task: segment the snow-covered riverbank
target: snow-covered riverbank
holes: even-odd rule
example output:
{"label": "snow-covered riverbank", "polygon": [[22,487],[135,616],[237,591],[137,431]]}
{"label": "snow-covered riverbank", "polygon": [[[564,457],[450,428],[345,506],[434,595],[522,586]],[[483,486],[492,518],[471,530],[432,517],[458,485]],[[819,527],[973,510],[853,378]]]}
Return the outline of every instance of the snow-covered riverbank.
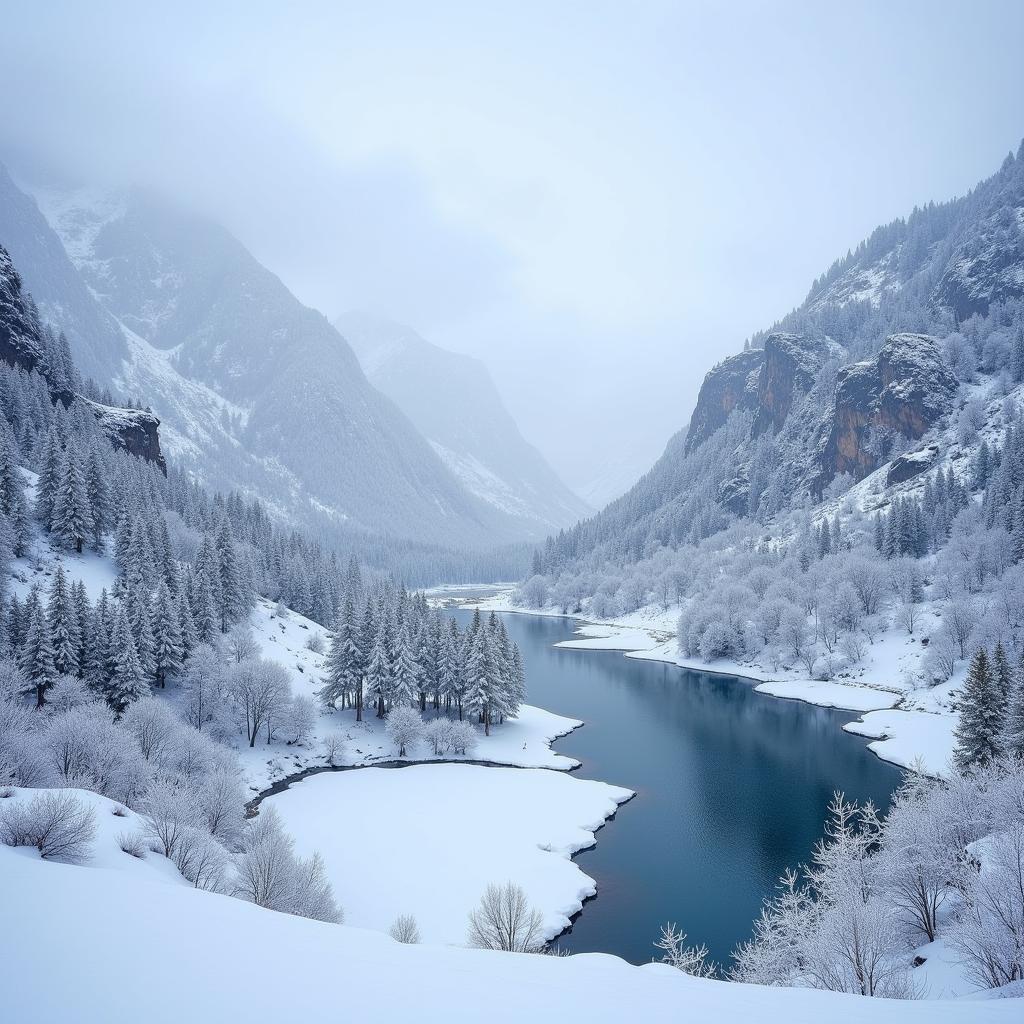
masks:
{"label": "snow-covered riverbank", "polygon": [[489,884],[510,880],[521,886],[543,918],[543,936],[550,939],[564,930],[585,899],[597,893],[596,884],[570,857],[595,843],[594,833],[632,795],[632,791],[554,771],[439,764],[392,769],[375,768],[315,775],[264,801],[278,810],[303,855],[319,849],[348,923],[385,932],[400,914],[414,915],[425,943],[465,944],[467,916]]}
{"label": "snow-covered riverbank", "polygon": [[514,606],[511,589],[497,589],[487,597],[467,597],[442,589],[432,592],[435,600],[488,611],[543,615],[573,619],[579,623],[578,638],[555,645],[564,649],[620,652],[626,657],[663,662],[698,671],[735,675],[754,682],[759,693],[862,714],[861,718],[844,726],[846,731],[873,739],[868,748],[882,759],[905,768],[916,764],[932,775],[946,775],[950,761],[956,717],[949,707],[951,693],[961,681],[960,675],[937,687],[914,687],[909,669],[919,655],[917,641],[892,632],[879,636],[864,667],[855,677],[825,681],[810,679],[795,670],[771,670],[759,664],[719,660],[710,663],[679,657],[675,632],[678,609],[659,610],[648,607],[614,621],[587,621],[549,609],[538,610]]}

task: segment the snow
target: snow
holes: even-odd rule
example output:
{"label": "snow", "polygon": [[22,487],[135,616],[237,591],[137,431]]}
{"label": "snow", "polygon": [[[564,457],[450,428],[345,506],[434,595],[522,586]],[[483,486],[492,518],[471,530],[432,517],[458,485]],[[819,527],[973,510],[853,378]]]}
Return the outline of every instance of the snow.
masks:
{"label": "snow", "polygon": [[888,709],[872,711],[864,715],[861,720],[844,725],[844,730],[854,734],[875,738],[868,747],[881,758],[903,767],[909,767],[918,759],[923,760],[924,770],[929,774],[940,776],[949,773],[955,741],[952,733],[957,717],[952,714],[940,714],[917,710]]}
{"label": "snow", "polygon": [[594,882],[569,857],[594,843],[594,833],[633,793],[628,790],[551,771],[444,764],[319,774],[263,801],[277,808],[303,856],[319,849],[348,924],[385,931],[400,914],[414,914],[424,941],[459,945],[465,941],[467,917],[489,884],[510,880],[523,887],[532,905],[543,913],[544,938],[552,938],[569,926],[569,920],[597,890]]}
{"label": "snow", "polygon": [[189,1020],[243,1020],[248,1024],[335,1018],[362,1022],[443,1021],[453,1024],[519,1024],[531,1020],[586,1021],[591,1024],[629,1020],[713,1020],[718,1024],[776,1020],[794,1024],[852,1024],[870,1015],[873,1024],[993,1024],[1021,1020],[1020,1000],[892,1002],[812,991],[736,985],[690,978],[662,965],[635,967],[609,955],[593,954],[564,958],[498,953],[428,945],[404,946],[374,932],[273,913],[228,897],[150,882],[126,871],[103,871],[46,862],[0,847],[0,891],[6,919],[18,926],[0,929],[0,979],[5,1018],[14,1021],[74,1021],[78,1024],[115,1024],[145,1020],[150,1024],[177,1024]]}
{"label": "snow", "polygon": [[786,680],[761,683],[755,688],[760,692],[779,697],[801,700],[817,706],[857,711],[869,711],[894,707],[900,699],[899,694],[887,694],[880,690],[868,687],[830,681],[805,680],[801,681]]}

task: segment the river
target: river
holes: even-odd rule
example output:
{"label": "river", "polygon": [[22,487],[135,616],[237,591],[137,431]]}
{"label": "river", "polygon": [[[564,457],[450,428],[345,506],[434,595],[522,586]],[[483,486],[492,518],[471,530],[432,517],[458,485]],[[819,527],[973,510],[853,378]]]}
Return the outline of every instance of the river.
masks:
{"label": "river", "polygon": [[[649,961],[656,952],[652,944],[662,923],[672,920],[688,933],[690,943],[706,943],[716,960],[727,963],[730,950],[751,934],[752,923],[785,868],[807,861],[821,833],[828,802],[835,790],[885,809],[902,773],[868,752],[864,740],[844,733],[841,726],[856,715],[759,694],[748,681],[624,657],[620,653],[556,649],[551,645],[574,636],[573,620],[507,613],[505,623],[523,655],[530,703],[585,722],[585,726],[555,743],[556,749],[581,761],[580,775],[633,789],[638,793],[597,835],[597,847],[577,855],[581,868],[595,879],[599,890],[559,944],[572,952],[608,951],[637,964]],[[451,610],[463,625],[473,613]]]}

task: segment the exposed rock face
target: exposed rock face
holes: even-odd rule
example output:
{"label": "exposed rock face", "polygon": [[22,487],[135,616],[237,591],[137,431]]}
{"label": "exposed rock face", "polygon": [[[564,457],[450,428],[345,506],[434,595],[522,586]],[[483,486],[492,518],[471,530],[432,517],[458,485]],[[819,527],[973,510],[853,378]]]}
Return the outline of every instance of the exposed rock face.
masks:
{"label": "exposed rock face", "polygon": [[156,464],[166,476],[167,471],[165,460],[160,447],[159,432],[159,419],[153,413],[143,410],[105,406],[86,399],[79,399],[89,407],[112,443],[131,454]]}
{"label": "exposed rock face", "polygon": [[875,359],[843,368],[838,376],[831,430],[822,455],[820,485],[827,484],[837,473],[848,472],[856,479],[861,479],[879,466],[879,456],[868,443],[872,430],[890,430],[912,439],[918,439],[952,407],[958,388],[958,381],[942,362],[935,339],[918,334],[897,334],[890,337]]}
{"label": "exposed rock face", "polygon": [[792,407],[795,395],[809,391],[825,359],[839,349],[831,343],[813,340],[794,334],[775,332],[767,337],[764,344],[764,362],[757,381],[757,412],[752,429],[754,437],[771,428],[780,430]]}
{"label": "exposed rock face", "polygon": [[709,437],[725,423],[730,413],[735,409],[754,411],[758,406],[758,381],[765,358],[765,351],[758,349],[752,349],[728,358],[708,372],[701,387],[696,406],[692,415],[686,442],[686,450],[690,451]]}
{"label": "exposed rock face", "polygon": [[166,464],[160,448],[158,418],[151,413],[140,410],[104,406],[82,397],[62,386],[58,386],[50,379],[43,361],[43,349],[36,320],[26,302],[20,278],[7,251],[0,245],[0,359],[25,371],[38,370],[47,380],[52,398],[67,407],[77,402],[85,404],[94,414],[113,444],[132,454],[155,463],[166,475]]}
{"label": "exposed rock face", "polygon": [[906,453],[893,460],[887,472],[887,487],[913,478],[931,467],[937,460],[939,453],[939,445],[933,442],[915,451]]}

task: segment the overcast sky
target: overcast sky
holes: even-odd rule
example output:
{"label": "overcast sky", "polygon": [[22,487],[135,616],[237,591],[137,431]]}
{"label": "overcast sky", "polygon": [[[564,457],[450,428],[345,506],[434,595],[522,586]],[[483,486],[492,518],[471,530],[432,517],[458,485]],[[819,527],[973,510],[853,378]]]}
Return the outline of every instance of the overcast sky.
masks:
{"label": "overcast sky", "polygon": [[436,343],[484,358],[524,431],[573,485],[622,466],[641,473],[689,416],[704,370],[802,300],[812,279],[876,226],[926,201],[962,193],[993,171],[1024,134],[1024,2],[693,3],[309,3],[167,4],[166,11],[95,1],[8,6],[0,39],[0,158],[60,167],[86,179],[148,182],[222,219],[303,300],[329,315],[359,307],[408,323]]}

